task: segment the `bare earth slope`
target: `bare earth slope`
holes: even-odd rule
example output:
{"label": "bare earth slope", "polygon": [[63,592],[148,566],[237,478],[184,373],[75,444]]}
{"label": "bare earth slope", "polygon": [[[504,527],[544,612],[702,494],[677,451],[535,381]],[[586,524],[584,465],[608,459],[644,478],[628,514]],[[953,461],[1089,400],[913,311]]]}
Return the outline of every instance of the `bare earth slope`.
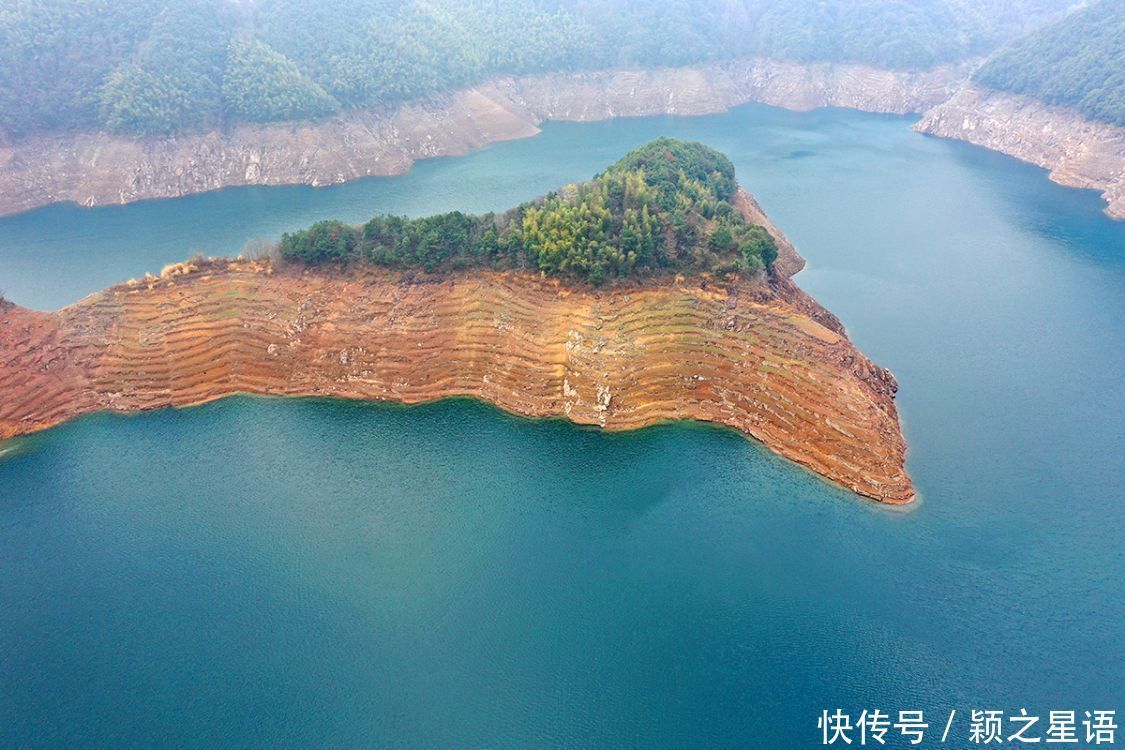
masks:
{"label": "bare earth slope", "polygon": [[1050,170],[1051,179],[1063,185],[1100,190],[1108,203],[1107,214],[1116,219],[1125,219],[1125,128],[1086,119],[1071,109],[1048,105],[1029,97],[967,85],[948,101],[930,109],[916,126],[918,131],[943,137],[954,138],[1007,154]]}
{"label": "bare earth slope", "polygon": [[895,113],[920,112],[948,98],[965,73],[957,68],[940,68],[924,72],[886,71],[859,65],[802,65],[765,59],[692,68],[580,73],[497,79],[481,86],[384,111],[357,111],[318,123],[242,125],[229,131],[160,139],[137,140],[102,134],[77,134],[32,138],[0,147],[0,216],[63,200],[90,206],[187,195],[236,185],[333,184],[368,176],[402,174],[418,159],[462,154],[492,142],[533,136],[544,120],[591,121],[615,117],[663,114],[697,115],[720,112],[750,100],[794,109],[836,106]]}
{"label": "bare earth slope", "polygon": [[327,396],[417,402],[452,396],[475,396],[519,415],[561,417],[614,430],[638,428],[661,420],[690,418],[722,423],[757,438],[774,451],[868,497],[892,503],[908,502],[915,494],[904,468],[905,447],[894,403],[895,379],[852,346],[838,321],[785,277],[801,263],[784,242],[778,279],[719,284],[695,280],[599,289],[570,287],[534,276],[476,271],[436,280],[367,269],[316,273],[263,261],[212,261],[171,267],[160,276],[107,289],[55,313],[37,313],[9,304],[0,306],[0,438],[31,432],[96,409],[127,411],[194,404],[236,393]]}

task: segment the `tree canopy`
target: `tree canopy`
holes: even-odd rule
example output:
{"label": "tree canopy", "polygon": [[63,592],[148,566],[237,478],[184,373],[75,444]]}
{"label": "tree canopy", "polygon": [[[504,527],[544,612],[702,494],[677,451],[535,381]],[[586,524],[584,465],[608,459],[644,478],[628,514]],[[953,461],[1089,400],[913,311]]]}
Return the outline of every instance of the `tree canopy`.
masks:
{"label": "tree canopy", "polygon": [[339,103],[318,84],[300,71],[294,63],[261,41],[238,41],[232,48],[222,81],[222,96],[226,110],[248,120],[261,122],[313,118],[332,113],[339,109]]}
{"label": "tree canopy", "polygon": [[322,221],[302,231],[284,234],[279,249],[283,260],[311,265],[361,263],[431,272],[469,267],[535,270],[548,275],[600,284],[619,278],[676,273],[752,274],[769,270],[777,256],[776,242],[763,227],[748,222],[733,203],[737,189],[733,164],[724,155],[704,145],[662,137],[634,151],[590,181],[572,185],[499,215],[472,216],[456,212],[416,219],[379,215],[359,228],[336,221]]}
{"label": "tree canopy", "polygon": [[1007,46],[977,72],[975,80],[992,88],[1028,95],[1049,103],[1070,106],[1091,118],[1125,127],[1125,4],[1120,0],[1101,0],[1068,16],[1062,20]]}

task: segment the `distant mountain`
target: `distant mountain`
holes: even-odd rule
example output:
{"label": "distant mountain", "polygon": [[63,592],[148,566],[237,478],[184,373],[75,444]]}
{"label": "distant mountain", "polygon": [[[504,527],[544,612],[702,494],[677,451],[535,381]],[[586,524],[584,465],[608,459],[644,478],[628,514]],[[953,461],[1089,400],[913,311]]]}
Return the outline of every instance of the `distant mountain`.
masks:
{"label": "distant mountain", "polygon": [[0,6],[0,137],[59,130],[106,129],[125,134],[172,134],[245,121],[311,120],[347,108],[392,103],[474,83],[493,75],[633,66],[683,65],[756,55],[811,61],[846,61],[901,68],[924,67],[986,52],[1066,8],[1071,0],[462,0],[455,2],[404,0],[8,0]]}
{"label": "distant mountain", "polygon": [[977,72],[975,79],[988,87],[1028,95],[1048,103],[1069,106],[1094,119],[1125,126],[1125,3],[1121,0],[1100,0],[1008,45]]}

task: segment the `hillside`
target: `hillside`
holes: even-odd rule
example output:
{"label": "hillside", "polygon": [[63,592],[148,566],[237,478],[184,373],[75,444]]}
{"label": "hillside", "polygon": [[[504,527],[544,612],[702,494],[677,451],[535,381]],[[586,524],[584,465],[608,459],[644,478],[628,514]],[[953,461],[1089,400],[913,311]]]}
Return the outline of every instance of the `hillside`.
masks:
{"label": "hillside", "polygon": [[1069,107],[1092,119],[1125,127],[1125,4],[1118,0],[1100,0],[1036,32],[1017,40],[1003,49],[975,74],[976,82],[990,88],[1030,96],[1046,103]]}
{"label": "hillside", "polygon": [[496,75],[699,64],[760,55],[810,62],[852,62],[892,68],[923,68],[985,52],[1066,6],[1067,0],[1020,0],[1016,2],[949,0],[676,0],[470,0],[452,5],[414,0],[329,0],[312,4],[303,0],[142,0],[10,0],[0,11],[0,140],[47,132],[100,129],[133,136],[194,132],[241,123],[317,119],[348,109],[384,106],[474,84]]}

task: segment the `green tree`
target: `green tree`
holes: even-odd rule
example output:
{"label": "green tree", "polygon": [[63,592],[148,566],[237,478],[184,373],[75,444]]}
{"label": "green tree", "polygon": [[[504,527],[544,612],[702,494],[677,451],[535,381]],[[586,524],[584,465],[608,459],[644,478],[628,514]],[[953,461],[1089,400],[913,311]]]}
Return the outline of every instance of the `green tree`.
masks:
{"label": "green tree", "polygon": [[241,40],[232,46],[222,83],[222,93],[226,112],[243,119],[261,122],[315,118],[337,112],[340,104],[318,84],[303,74],[294,63],[261,41]]}
{"label": "green tree", "polygon": [[166,5],[156,17],[148,36],[140,46],[135,60],[124,63],[111,74],[101,90],[99,111],[103,122],[114,131],[137,134],[164,134],[216,125],[221,115],[220,83],[230,41],[231,7],[221,0],[177,0]]}
{"label": "green tree", "polygon": [[737,190],[732,164],[721,154],[701,144],[662,138],[634,151],[593,180],[569,186],[500,215],[471,216],[456,211],[418,219],[390,216],[374,217],[359,230],[336,222],[322,222],[283,237],[280,254],[285,260],[313,264],[356,260],[397,268],[415,268],[435,272],[473,266],[535,269],[545,274],[603,284],[617,278],[670,272],[726,274],[770,268],[778,255],[775,241],[763,227],[750,223],[730,202]]}
{"label": "green tree", "polygon": [[329,220],[315,223],[307,229],[283,235],[279,250],[281,258],[315,265],[328,262],[343,262],[354,258],[358,243],[359,233],[356,228],[339,221]]}
{"label": "green tree", "polygon": [[1006,47],[976,73],[976,81],[993,88],[1028,95],[1049,103],[1073,107],[1090,118],[1125,126],[1125,4],[1119,0],[1101,0],[1082,9],[1053,24]]}

